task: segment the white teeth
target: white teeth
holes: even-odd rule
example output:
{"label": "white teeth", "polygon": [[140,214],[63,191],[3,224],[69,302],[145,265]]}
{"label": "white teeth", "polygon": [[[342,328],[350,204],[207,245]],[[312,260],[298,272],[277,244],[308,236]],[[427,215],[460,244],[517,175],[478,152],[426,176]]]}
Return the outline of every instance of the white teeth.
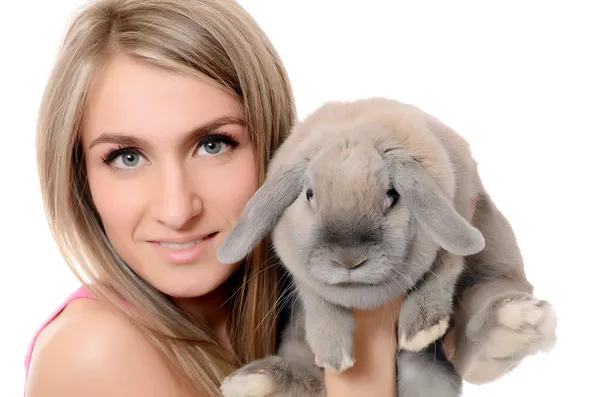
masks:
{"label": "white teeth", "polygon": [[194,241],[182,244],[172,243],[165,243],[161,242],[160,245],[167,248],[172,249],[176,249],[181,250],[190,248],[197,244],[201,242],[203,240],[196,240]]}

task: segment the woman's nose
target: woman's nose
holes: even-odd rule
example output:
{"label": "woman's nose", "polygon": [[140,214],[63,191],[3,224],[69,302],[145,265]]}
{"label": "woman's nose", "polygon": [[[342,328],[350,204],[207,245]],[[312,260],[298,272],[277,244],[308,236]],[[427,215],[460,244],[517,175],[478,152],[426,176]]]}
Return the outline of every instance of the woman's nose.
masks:
{"label": "woman's nose", "polygon": [[171,168],[168,172],[164,172],[159,183],[155,186],[157,199],[155,214],[158,221],[173,229],[181,229],[185,228],[189,221],[193,219],[202,212],[202,204],[200,196],[197,191],[197,187],[189,177],[185,169],[181,168],[175,169]]}

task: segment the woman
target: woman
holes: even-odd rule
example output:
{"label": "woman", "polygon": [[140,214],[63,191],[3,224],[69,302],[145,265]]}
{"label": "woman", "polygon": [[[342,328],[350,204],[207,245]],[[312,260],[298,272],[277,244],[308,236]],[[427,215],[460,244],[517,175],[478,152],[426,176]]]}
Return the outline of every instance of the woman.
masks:
{"label": "woman", "polygon": [[[217,262],[216,249],[231,229],[246,202],[262,182],[270,156],[286,136],[296,116],[292,92],[286,72],[273,46],[251,17],[231,0],[171,0],[121,1],[103,0],[85,7],[70,26],[44,94],[39,116],[37,144],[41,188],[51,229],[67,262],[85,286],[73,293],[39,331],[28,354],[26,396],[218,396],[220,380],[242,364],[274,352],[279,325],[278,298],[285,288],[271,253],[264,244],[245,262],[228,267]],[[341,375],[327,373],[327,395],[395,395],[393,321],[382,327],[386,307],[358,314],[356,368]]]}

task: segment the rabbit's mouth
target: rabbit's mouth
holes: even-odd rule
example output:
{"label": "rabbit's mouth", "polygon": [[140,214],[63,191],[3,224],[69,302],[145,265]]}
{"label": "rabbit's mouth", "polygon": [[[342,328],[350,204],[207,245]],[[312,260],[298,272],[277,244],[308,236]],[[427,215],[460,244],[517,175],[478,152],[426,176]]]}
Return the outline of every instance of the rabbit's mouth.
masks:
{"label": "rabbit's mouth", "polygon": [[323,284],[344,288],[356,286],[369,286],[380,285],[393,276],[393,268],[380,263],[376,264],[367,261],[360,266],[349,269],[333,263],[329,266],[315,266],[309,271],[309,275],[313,280]]}
{"label": "rabbit's mouth", "polygon": [[369,286],[377,285],[381,284],[384,280],[349,280],[347,281],[327,281],[326,283],[332,286],[340,287],[342,288],[346,288],[358,286],[371,285]]}
{"label": "rabbit's mouth", "polygon": [[392,276],[381,279],[379,282],[370,282],[368,283],[363,280],[358,281],[348,280],[339,280],[335,282],[328,282],[321,280],[305,280],[302,284],[313,292],[327,300],[342,306],[352,308],[366,308],[380,305],[392,298],[404,294],[411,286],[407,283],[403,283],[402,278]]}
{"label": "rabbit's mouth", "polygon": [[342,287],[350,287],[358,285],[362,285],[366,284],[371,285],[375,285],[379,283],[377,282],[372,282],[374,281],[366,282],[363,280],[349,280],[345,281],[328,281],[327,284]]}

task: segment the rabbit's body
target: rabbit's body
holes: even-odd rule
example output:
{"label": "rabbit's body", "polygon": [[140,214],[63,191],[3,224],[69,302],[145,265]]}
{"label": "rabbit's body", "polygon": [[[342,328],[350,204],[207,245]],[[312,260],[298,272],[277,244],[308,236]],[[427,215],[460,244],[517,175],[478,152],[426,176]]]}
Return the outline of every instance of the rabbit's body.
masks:
{"label": "rabbit's body", "polygon": [[[238,223],[218,252],[221,263],[233,263],[242,259],[271,231],[275,251],[293,278],[297,295],[277,357],[270,357],[248,364],[223,383],[224,396],[323,396],[322,366],[339,372],[354,365],[354,318],[350,309],[375,307],[401,295],[406,295],[399,317],[398,395],[403,397],[456,396],[460,394],[462,379],[442,354],[439,340],[449,326],[457,296],[463,293],[487,294],[478,286],[493,283],[509,287],[502,298],[530,298],[531,285],[527,282],[510,227],[493,207],[481,183],[467,143],[457,134],[437,120],[414,107],[390,100],[377,98],[326,104],[297,125],[272,159],[265,183],[248,203]],[[487,300],[469,302],[465,310],[456,310],[457,326],[465,327],[457,354],[459,370],[481,372],[473,363],[483,359],[474,348],[482,345],[481,332],[494,323],[489,316],[497,302],[498,295],[487,295]],[[486,206],[498,229],[478,228],[477,210]],[[509,251],[493,263],[480,264],[485,255],[500,255],[499,246]],[[490,367],[482,376],[497,376],[498,369]],[[469,331],[473,315],[480,328]],[[540,318],[552,319],[547,310],[541,309]],[[484,236],[492,239],[491,251],[485,243]]]}

